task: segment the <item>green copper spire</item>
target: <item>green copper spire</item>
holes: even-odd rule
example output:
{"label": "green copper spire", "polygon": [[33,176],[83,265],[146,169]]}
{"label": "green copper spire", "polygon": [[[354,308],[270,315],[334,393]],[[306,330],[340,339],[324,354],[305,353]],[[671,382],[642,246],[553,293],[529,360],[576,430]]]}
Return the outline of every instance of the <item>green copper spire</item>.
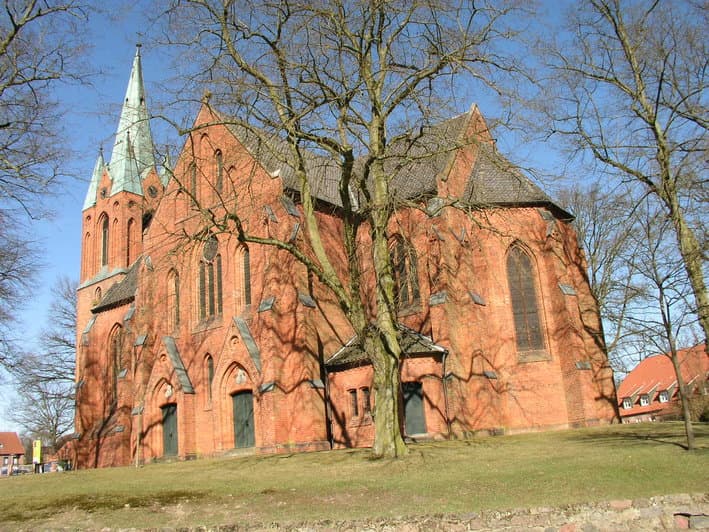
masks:
{"label": "green copper spire", "polygon": [[154,148],[149,123],[149,116],[146,105],[139,44],[136,51],[116,135],[109,166],[112,183],[111,195],[124,191],[142,195],[142,180],[147,172],[155,166]]}
{"label": "green copper spire", "polygon": [[103,153],[103,149],[101,148],[96,162],[94,168],[88,190],[85,199],[82,210],[89,208],[95,205],[96,203],[98,187],[105,167],[105,163]]}

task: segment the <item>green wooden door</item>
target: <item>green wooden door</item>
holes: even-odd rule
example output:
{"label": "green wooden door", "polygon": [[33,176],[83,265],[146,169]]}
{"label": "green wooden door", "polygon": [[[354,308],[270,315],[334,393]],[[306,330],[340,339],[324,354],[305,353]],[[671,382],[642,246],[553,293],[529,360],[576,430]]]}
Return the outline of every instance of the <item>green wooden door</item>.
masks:
{"label": "green wooden door", "polygon": [[177,412],[177,404],[170,404],[162,407],[163,449],[163,456],[176,456],[178,452]]}
{"label": "green wooden door", "polygon": [[255,446],[253,408],[253,397],[250,391],[236,393],[232,396],[233,400],[234,436],[235,447],[240,448],[246,448]]}
{"label": "green wooden door", "polygon": [[423,394],[421,382],[402,382],[402,390],[404,407],[405,429],[406,435],[422,434],[426,433],[426,427],[423,406]]}

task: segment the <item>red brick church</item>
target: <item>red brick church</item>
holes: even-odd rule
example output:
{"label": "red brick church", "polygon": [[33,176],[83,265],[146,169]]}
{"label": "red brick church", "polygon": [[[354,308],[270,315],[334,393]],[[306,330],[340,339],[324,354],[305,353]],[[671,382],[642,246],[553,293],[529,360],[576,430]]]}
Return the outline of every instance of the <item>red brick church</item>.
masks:
{"label": "red brick church", "polygon": [[[73,446],[78,467],[112,466],[172,456],[182,458],[212,455],[238,448],[272,452],[367,446],[373,443],[371,365],[331,295],[289,253],[272,246],[240,243],[230,232],[204,232],[204,215],[226,203],[235,207],[251,234],[307,245],[294,170],[278,156],[278,141],[266,142],[243,129],[220,123],[205,103],[172,171],[156,165],[143,84],[140,55],[136,53],[110,161],[98,157],[83,207],[81,280],[78,292],[77,407]],[[402,430],[408,439],[444,438],[592,425],[617,419],[615,388],[604,348],[598,310],[589,290],[584,261],[568,213],[497,153],[477,107],[423,132],[419,147],[445,142],[456,149],[432,149],[397,171],[392,186],[398,199],[409,200],[390,221],[391,251],[400,303]],[[335,260],[342,254],[341,201],[327,161],[314,156],[313,193],[327,248]]]}

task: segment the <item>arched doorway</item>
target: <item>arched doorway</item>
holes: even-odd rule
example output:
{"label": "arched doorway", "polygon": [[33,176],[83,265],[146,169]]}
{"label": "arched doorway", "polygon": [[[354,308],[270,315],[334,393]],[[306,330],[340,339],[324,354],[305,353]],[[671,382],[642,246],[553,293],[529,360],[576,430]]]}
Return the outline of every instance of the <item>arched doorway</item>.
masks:
{"label": "arched doorway", "polygon": [[253,395],[251,391],[242,391],[232,394],[233,412],[234,447],[239,448],[248,448],[255,446],[254,423]]}
{"label": "arched doorway", "polygon": [[178,453],[178,442],[177,419],[177,404],[168,404],[161,407],[162,415],[163,445],[163,456],[176,456]]}
{"label": "arched doorway", "polygon": [[421,382],[402,382],[402,390],[404,410],[405,432],[407,436],[426,433],[426,427],[423,404],[423,391]]}

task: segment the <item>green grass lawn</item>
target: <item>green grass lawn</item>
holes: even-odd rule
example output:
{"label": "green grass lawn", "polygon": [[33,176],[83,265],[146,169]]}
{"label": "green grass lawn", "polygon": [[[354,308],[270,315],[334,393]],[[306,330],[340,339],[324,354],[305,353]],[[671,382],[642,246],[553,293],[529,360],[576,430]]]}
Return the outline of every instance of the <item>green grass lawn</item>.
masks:
{"label": "green grass lawn", "polygon": [[709,485],[709,424],[696,424],[698,450],[689,453],[681,447],[683,426],[678,423],[617,426],[411,445],[409,456],[399,460],[371,460],[367,450],[332,451],[302,454],[232,457],[119,468],[6,478],[0,481],[0,529],[32,529],[50,527],[138,527],[299,522],[309,520],[444,514],[465,514],[482,510],[555,505],[686,492],[706,492]]}

